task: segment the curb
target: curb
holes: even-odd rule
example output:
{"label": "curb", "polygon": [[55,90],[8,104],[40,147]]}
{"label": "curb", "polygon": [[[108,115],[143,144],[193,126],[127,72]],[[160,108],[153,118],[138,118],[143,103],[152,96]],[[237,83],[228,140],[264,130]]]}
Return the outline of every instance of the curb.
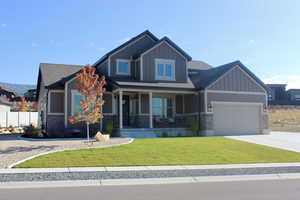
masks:
{"label": "curb", "polygon": [[46,188],[69,187],[104,186],[111,186],[134,185],[142,185],[165,184],[174,184],[195,183],[218,182],[248,181],[274,180],[281,180],[300,179],[300,173],[293,173],[289,174],[279,174],[257,175],[245,175],[223,176],[213,176],[193,177],[171,178],[156,178],[134,179],[117,179],[95,180],[84,180],[76,181],[78,180],[66,181],[55,181],[33,182],[0,182],[0,189],[19,188]]}
{"label": "curb", "polygon": [[[204,170],[209,169],[226,169],[249,168],[258,168],[281,167],[300,167],[300,162],[293,163],[268,163],[246,164],[240,164],[206,165],[181,165],[159,166],[140,166],[118,167],[77,167],[55,168],[21,168],[11,169],[13,168],[5,169],[0,169],[0,174],[11,173],[42,173],[65,172],[95,172],[104,171],[108,172],[119,171],[148,171],[171,170],[193,170],[200,169]],[[26,159],[14,164],[15,165],[28,160],[33,159],[30,157]],[[53,153],[51,152],[46,152],[42,154]],[[134,140],[130,140],[128,144],[132,142]],[[33,157],[37,157],[41,155],[36,155]]]}
{"label": "curb", "polygon": [[[8,166],[7,168],[10,169],[19,164],[32,159],[40,156],[45,155],[52,153],[67,151],[72,150],[81,150],[79,149],[74,148],[76,149],[69,148],[71,149],[69,149],[55,150],[41,153],[37,154],[21,160],[14,163]],[[110,145],[103,147],[88,147],[91,148],[106,148],[118,146],[129,144],[133,142],[135,140],[131,138],[130,137],[128,142],[125,142],[123,143]],[[2,171],[4,171],[0,169],[0,174],[1,172]],[[80,148],[83,149],[88,149],[86,148]]]}

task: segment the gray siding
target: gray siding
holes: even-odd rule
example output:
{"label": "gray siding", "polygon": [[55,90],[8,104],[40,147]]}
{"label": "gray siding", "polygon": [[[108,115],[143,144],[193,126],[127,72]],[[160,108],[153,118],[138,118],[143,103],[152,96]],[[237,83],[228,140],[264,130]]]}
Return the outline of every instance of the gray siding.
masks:
{"label": "gray siding", "polygon": [[[144,36],[144,37],[132,43],[120,51],[115,54],[111,56],[111,76],[115,76],[116,74],[116,60],[119,59],[126,59],[131,60],[133,56],[142,52],[146,49],[148,48],[155,43],[150,37],[146,36]],[[132,76],[129,78],[136,78],[133,73]],[[133,68],[131,68],[131,73],[132,72],[134,71]],[[133,67],[132,65],[130,66]],[[125,77],[127,76],[122,76]]]}
{"label": "gray siding", "polygon": [[207,102],[208,104],[212,102],[211,101],[232,102],[244,102],[261,103],[266,104],[266,95],[255,94],[239,94],[221,93],[214,93],[208,92],[207,95]]}
{"label": "gray siding", "polygon": [[147,94],[141,94],[141,113],[144,114],[148,114],[149,112],[149,95]]}
{"label": "gray siding", "polygon": [[290,90],[292,91],[288,91],[289,100],[293,101],[297,101],[295,94],[296,95],[300,95],[300,90]]}
{"label": "gray siding", "polygon": [[186,94],[188,95],[184,95],[184,109],[185,107],[184,112],[187,113],[194,113],[198,112],[198,100],[197,102],[198,97],[197,95],[191,94]]}
{"label": "gray siding", "polygon": [[48,112],[53,113],[64,113],[64,92],[51,92],[50,94],[49,92],[50,98],[50,111]]}
{"label": "gray siding", "polygon": [[108,94],[104,94],[103,97],[103,99],[105,102],[103,106],[103,113],[112,113],[112,95],[107,93]]}
{"label": "gray siding", "polygon": [[108,75],[108,59],[102,63],[101,64],[97,66],[97,70],[102,74],[106,76]]}
{"label": "gray siding", "polygon": [[180,54],[164,42],[163,42],[155,48],[143,55],[143,80],[146,81],[155,81],[155,59],[159,58],[160,59],[166,59],[175,60],[175,74],[176,82],[186,82],[187,80],[187,73],[186,75],[187,69],[186,71],[187,64],[186,59]]}
{"label": "gray siding", "polygon": [[258,83],[257,83],[246,74],[240,67],[236,67],[220,79],[207,89],[212,90],[216,90],[235,91],[256,92],[265,92],[259,85]]}

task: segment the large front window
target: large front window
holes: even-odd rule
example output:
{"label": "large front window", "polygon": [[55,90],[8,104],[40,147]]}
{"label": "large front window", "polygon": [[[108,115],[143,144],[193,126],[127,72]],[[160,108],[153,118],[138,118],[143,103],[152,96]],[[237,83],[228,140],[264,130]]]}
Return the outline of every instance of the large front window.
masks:
{"label": "large front window", "polygon": [[122,75],[130,75],[130,60],[123,60],[119,59],[118,61],[117,59],[117,74]]}
{"label": "large front window", "polygon": [[156,80],[175,80],[175,61],[173,60],[157,59],[155,60],[156,64]]}
{"label": "large front window", "polygon": [[152,98],[152,112],[154,116],[165,118],[173,117],[173,99],[168,97],[164,98],[161,98],[156,97]]}
{"label": "large front window", "polygon": [[82,108],[80,104],[80,100],[84,98],[84,96],[80,93],[76,91],[72,91],[72,113],[73,117],[74,115],[82,110]]}

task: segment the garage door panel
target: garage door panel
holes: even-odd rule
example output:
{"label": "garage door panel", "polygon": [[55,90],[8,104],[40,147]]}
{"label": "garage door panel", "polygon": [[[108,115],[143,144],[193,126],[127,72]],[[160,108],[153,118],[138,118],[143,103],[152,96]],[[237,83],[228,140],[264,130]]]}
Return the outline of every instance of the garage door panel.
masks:
{"label": "garage door panel", "polygon": [[234,135],[255,134],[260,134],[260,105],[256,104],[252,105],[242,104],[215,104],[213,109],[214,113],[214,127],[216,135]]}

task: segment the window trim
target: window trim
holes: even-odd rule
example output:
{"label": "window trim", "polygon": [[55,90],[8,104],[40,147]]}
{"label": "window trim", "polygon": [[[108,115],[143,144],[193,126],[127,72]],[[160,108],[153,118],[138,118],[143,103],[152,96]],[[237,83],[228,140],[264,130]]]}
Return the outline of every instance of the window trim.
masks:
{"label": "window trim", "polygon": [[[116,74],[119,75],[131,75],[131,60],[127,59],[117,59],[116,62]],[[128,64],[128,73],[122,72],[119,71],[119,62],[127,62]]]}
{"label": "window trim", "polygon": [[[163,59],[155,59],[155,80],[173,81],[175,81],[176,77],[175,79],[175,60]],[[164,77],[160,76],[159,77],[157,73],[158,71],[158,64],[164,64],[164,72],[165,70],[165,65],[167,64],[171,64],[172,68],[172,78],[169,78],[165,76]]]}

